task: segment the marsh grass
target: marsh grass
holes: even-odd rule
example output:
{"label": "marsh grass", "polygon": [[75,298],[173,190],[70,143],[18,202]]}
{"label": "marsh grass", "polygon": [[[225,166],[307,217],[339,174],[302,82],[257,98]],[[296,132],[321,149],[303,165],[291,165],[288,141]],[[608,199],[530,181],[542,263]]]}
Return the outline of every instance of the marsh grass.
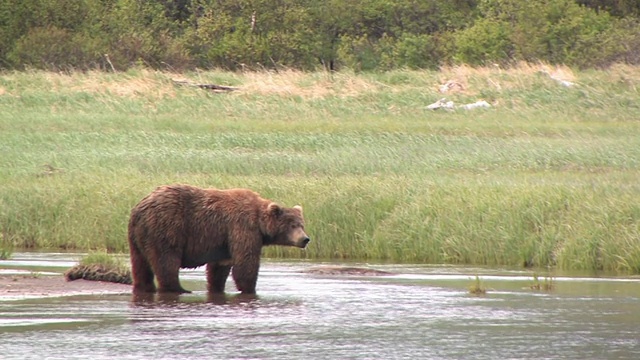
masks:
{"label": "marsh grass", "polygon": [[105,252],[99,251],[90,252],[81,258],[79,262],[80,265],[88,266],[99,265],[111,269],[118,271],[126,271],[129,269],[129,265],[127,261],[122,257],[116,254],[110,254]]}
{"label": "marsh grass", "polygon": [[5,248],[0,248],[0,260],[7,260],[11,258],[13,254],[13,252],[11,249]]}
{"label": "marsh grass", "polygon": [[488,292],[484,284],[478,275],[476,275],[475,278],[474,282],[470,285],[469,286],[468,290],[470,294],[477,295],[484,295]]}
{"label": "marsh grass", "polygon": [[548,292],[554,290],[555,288],[555,282],[552,276],[550,275],[544,276],[543,280],[541,282],[538,274],[534,273],[533,276],[533,283],[529,286],[533,290],[539,290]]}
{"label": "marsh grass", "polygon": [[[395,71],[381,74],[303,73],[292,71],[253,73],[201,72],[176,74],[134,69],[125,73],[80,73],[12,72],[0,74],[0,247],[127,251],[126,230],[130,209],[158,185],[177,182],[206,187],[248,187],[287,206],[302,205],[312,241],[306,251],[277,247],[265,248],[265,256],[380,260],[410,262],[503,265],[640,272],[640,140],[638,68],[620,66],[604,71],[575,72],[567,69],[523,64],[512,69],[455,67],[438,71]],[[461,104],[485,99],[496,106],[476,111],[432,112],[425,107],[443,96]],[[239,87],[239,91],[222,94],[175,85],[174,79]],[[438,86],[451,78],[465,85],[463,90],[449,94],[438,93]],[[575,87],[562,87],[546,73],[574,82]]]}
{"label": "marsh grass", "polygon": [[5,245],[3,239],[3,235],[0,231],[0,260],[7,260],[11,258],[13,254],[13,250],[11,246],[6,244]]}

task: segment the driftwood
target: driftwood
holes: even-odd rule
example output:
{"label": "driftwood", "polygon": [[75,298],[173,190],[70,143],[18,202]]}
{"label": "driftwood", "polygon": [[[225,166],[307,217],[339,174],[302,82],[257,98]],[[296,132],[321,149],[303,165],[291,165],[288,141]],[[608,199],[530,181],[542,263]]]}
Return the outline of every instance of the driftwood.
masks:
{"label": "driftwood", "polygon": [[220,92],[233,91],[238,90],[238,88],[213,84],[204,84],[194,83],[184,80],[173,80],[174,83],[178,85],[185,86],[197,87],[202,89],[211,90],[215,92]]}
{"label": "driftwood", "polygon": [[101,281],[126,284],[132,284],[131,272],[128,270],[121,270],[105,267],[101,265],[76,265],[64,273],[65,279],[69,281],[80,279],[95,281]]}
{"label": "driftwood", "polygon": [[386,276],[394,274],[389,272],[368,268],[355,267],[341,266],[319,266],[304,270],[303,272],[312,274],[321,275],[341,275],[364,276]]}

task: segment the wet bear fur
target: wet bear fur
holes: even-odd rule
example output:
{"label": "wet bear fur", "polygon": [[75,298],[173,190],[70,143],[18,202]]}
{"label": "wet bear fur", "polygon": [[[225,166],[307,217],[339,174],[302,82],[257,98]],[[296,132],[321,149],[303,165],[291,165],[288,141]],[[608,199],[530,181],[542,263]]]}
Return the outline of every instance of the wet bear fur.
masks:
{"label": "wet bear fur", "polygon": [[204,189],[186,185],[170,185],[159,187],[143,199],[132,209],[128,229],[134,292],[155,292],[154,275],[158,282],[157,292],[188,293],[179,282],[179,268],[194,268],[207,264],[208,290],[213,293],[223,293],[226,281],[231,271],[237,289],[244,294],[254,294],[259,270],[261,250],[264,245],[278,245],[305,248],[310,239],[305,232],[302,209],[299,205],[288,209],[261,197],[249,189]]}

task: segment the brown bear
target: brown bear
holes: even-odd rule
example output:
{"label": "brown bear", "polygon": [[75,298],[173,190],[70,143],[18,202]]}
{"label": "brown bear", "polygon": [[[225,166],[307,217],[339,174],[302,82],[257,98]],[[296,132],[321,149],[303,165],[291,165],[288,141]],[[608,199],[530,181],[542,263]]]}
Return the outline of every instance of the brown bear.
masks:
{"label": "brown bear", "polygon": [[159,292],[186,293],[179,281],[179,268],[194,268],[207,264],[208,290],[213,293],[222,293],[231,270],[237,289],[244,294],[255,294],[262,246],[269,245],[295,246],[304,249],[310,240],[304,229],[304,221],[301,207],[285,208],[248,189],[203,189],[187,185],[171,185],[159,187],[139,202],[132,210],[128,230],[134,292],[155,292],[154,273],[157,278]]}

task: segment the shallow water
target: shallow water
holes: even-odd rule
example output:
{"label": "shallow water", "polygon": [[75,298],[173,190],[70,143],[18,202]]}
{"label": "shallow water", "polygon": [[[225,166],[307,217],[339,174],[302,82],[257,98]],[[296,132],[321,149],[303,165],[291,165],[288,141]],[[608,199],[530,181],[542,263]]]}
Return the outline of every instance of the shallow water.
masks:
{"label": "shallow water", "polygon": [[[264,260],[258,282],[258,296],[245,298],[234,294],[232,280],[227,283],[229,294],[225,297],[208,298],[203,268],[181,273],[182,284],[195,293],[171,297],[133,298],[131,294],[65,297],[0,301],[0,358],[7,359],[174,359],[178,358],[239,359],[502,359],[530,358],[551,359],[639,359],[640,355],[640,279],[619,277],[555,276],[552,292],[530,290],[533,272],[444,266],[395,265],[374,265],[370,267],[397,273],[388,277],[320,276],[301,272],[319,264],[310,262],[280,262]],[[77,256],[72,254],[39,254],[17,253],[13,261],[0,261],[0,268],[60,272],[76,263]],[[472,296],[467,290],[478,274],[488,291],[484,296]]]}

